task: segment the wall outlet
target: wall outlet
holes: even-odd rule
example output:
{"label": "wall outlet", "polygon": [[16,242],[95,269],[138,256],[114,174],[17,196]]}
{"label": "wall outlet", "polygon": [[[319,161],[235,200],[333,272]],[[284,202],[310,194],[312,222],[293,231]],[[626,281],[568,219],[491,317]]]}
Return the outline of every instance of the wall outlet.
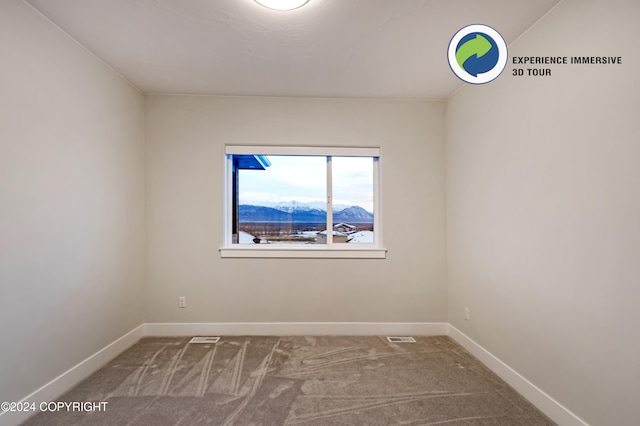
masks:
{"label": "wall outlet", "polygon": [[465,320],[469,320],[470,318],[470,312],[468,307],[464,307],[464,318]]}
{"label": "wall outlet", "polygon": [[178,307],[181,308],[186,308],[186,297],[182,296],[180,297],[179,298]]}

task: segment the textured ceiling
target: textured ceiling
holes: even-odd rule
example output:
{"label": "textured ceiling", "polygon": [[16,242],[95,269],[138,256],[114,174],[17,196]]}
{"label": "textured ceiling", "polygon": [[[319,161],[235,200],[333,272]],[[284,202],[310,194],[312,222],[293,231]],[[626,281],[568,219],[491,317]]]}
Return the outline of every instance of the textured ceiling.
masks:
{"label": "textured ceiling", "polygon": [[509,44],[556,4],[557,0],[311,0],[305,7],[289,12],[275,11],[259,6],[252,0],[25,0],[145,93],[157,93],[285,96],[438,99],[445,98],[462,84],[451,72],[446,60],[447,44],[457,30],[469,24],[482,23],[496,28]]}

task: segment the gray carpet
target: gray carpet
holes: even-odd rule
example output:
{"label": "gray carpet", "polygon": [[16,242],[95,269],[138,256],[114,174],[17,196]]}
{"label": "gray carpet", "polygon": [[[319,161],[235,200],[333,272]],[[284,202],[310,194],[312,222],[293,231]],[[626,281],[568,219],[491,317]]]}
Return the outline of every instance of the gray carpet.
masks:
{"label": "gray carpet", "polygon": [[189,338],[145,338],[60,398],[64,401],[108,401],[106,411],[89,413],[68,412],[40,413],[28,420],[25,425],[372,425],[496,425],[515,426],[555,424],[451,339],[447,337],[416,337],[417,343],[390,343],[382,337],[251,337],[223,337],[218,344],[188,344]]}

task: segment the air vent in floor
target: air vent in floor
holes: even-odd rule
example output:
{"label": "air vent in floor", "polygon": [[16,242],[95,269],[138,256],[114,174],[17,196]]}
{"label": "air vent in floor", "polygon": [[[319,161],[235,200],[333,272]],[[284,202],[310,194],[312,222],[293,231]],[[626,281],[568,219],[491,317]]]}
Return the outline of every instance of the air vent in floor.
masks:
{"label": "air vent in floor", "polygon": [[189,343],[204,343],[213,344],[217,343],[220,339],[220,337],[193,337],[190,341]]}
{"label": "air vent in floor", "polygon": [[387,339],[389,342],[396,343],[414,343],[416,342],[414,338],[412,337],[387,337]]}

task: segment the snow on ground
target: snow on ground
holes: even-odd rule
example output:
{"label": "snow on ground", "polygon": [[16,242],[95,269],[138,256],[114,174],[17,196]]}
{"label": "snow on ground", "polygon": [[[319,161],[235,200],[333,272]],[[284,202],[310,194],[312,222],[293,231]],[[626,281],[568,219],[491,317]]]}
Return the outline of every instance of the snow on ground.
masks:
{"label": "snow on ground", "polygon": [[[238,243],[241,244],[255,244],[254,239],[256,237],[244,231],[239,231],[238,239]],[[264,244],[268,243],[266,240],[262,239],[260,241],[261,244]]]}
{"label": "snow on ground", "polygon": [[[348,243],[374,243],[374,233],[371,231],[361,231],[351,234],[345,234],[337,231],[333,231],[333,236],[343,236],[348,235],[347,240]],[[238,242],[240,244],[255,244],[254,240],[254,236],[244,231],[239,231]],[[327,230],[319,232],[315,231],[301,231],[296,235],[303,237],[310,237],[315,236],[318,234],[327,235]],[[259,243],[264,244],[268,244],[269,242],[262,238]],[[309,244],[303,241],[301,242],[288,242],[288,244],[303,243]]]}
{"label": "snow on ground", "polygon": [[373,243],[374,241],[374,235],[373,231],[360,231],[349,235],[348,240],[349,243]]}
{"label": "snow on ground", "polygon": [[[332,234],[335,236],[346,236],[347,234],[342,232],[336,231],[334,230]],[[325,229],[324,231],[318,232],[316,233],[322,235],[327,235],[327,231]]]}
{"label": "snow on ground", "polygon": [[305,238],[315,238],[318,233],[318,231],[300,231],[296,234],[299,236]]}

